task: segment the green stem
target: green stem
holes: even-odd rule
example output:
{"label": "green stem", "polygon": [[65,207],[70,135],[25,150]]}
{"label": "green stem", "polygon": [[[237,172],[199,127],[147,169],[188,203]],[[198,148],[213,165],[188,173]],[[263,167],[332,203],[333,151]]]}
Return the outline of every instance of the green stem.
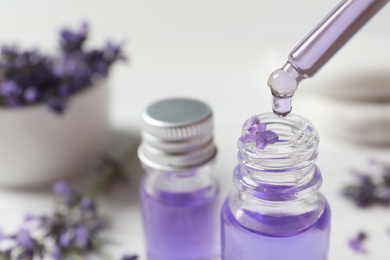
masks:
{"label": "green stem", "polygon": [[82,260],[84,259],[83,256],[74,249],[70,248],[69,248],[65,250],[64,254],[65,258],[63,259],[69,259],[66,257],[71,257],[70,259]]}
{"label": "green stem", "polygon": [[100,256],[102,256],[103,259],[109,260],[113,260],[114,258],[105,251],[103,250],[101,246],[97,241],[93,240],[91,242],[94,248],[99,252]]}
{"label": "green stem", "polygon": [[[98,194],[99,194],[101,190],[103,190],[108,183],[110,183],[112,177],[113,179],[117,173],[116,168],[112,168],[105,172],[103,176],[96,181],[86,193],[86,195],[90,197],[94,197]],[[125,153],[124,151],[124,155],[120,161],[120,162],[124,162],[136,154],[137,150],[137,147],[136,147],[131,146]]]}
{"label": "green stem", "polygon": [[86,193],[86,195],[90,197],[94,197],[105,187],[107,183],[109,183],[111,178],[115,175],[115,171],[114,169],[110,169],[109,171],[105,173],[102,177],[98,179]]}

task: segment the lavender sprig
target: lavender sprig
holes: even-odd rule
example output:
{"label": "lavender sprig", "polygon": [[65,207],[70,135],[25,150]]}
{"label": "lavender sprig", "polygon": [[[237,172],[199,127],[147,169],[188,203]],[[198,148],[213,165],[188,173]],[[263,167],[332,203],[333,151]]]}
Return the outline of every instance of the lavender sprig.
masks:
{"label": "lavender sprig", "polygon": [[116,43],[109,41],[103,48],[97,49],[87,49],[85,46],[89,33],[89,27],[87,23],[82,23],[79,29],[75,30],[65,28],[60,31],[60,50],[57,56],[42,54],[38,49],[26,50],[22,50],[12,45],[2,45],[0,52],[0,106],[10,107],[17,107],[40,103],[45,103],[54,111],[61,114],[66,108],[70,96],[93,85],[96,79],[107,77],[113,64],[118,61],[125,61],[126,57],[123,52],[122,44]]}
{"label": "lavender sprig", "polygon": [[355,183],[346,185],[343,190],[343,195],[354,202],[357,206],[362,207],[366,207],[375,205],[379,205],[390,206],[390,165],[384,162],[377,160],[370,160],[370,164],[376,168],[380,173],[378,177],[372,172],[363,172],[355,170],[352,171],[357,180]]}
{"label": "lavender sprig", "polygon": [[[57,197],[57,203],[53,213],[46,215],[37,215],[27,214],[24,219],[24,223],[21,229],[17,233],[10,235],[5,235],[0,229],[0,245],[3,241],[10,240],[14,246],[8,248],[0,252],[0,260],[23,259],[43,259],[44,256],[50,255],[51,259],[61,260],[72,259],[83,259],[90,253],[94,253],[103,254],[102,248],[101,231],[107,227],[107,221],[100,216],[98,212],[97,204],[94,198],[103,190],[109,186],[123,181],[125,174],[124,170],[120,163],[109,157],[105,156],[103,161],[99,165],[97,172],[99,176],[86,192],[79,192],[64,181],[59,181],[54,184],[53,190]],[[124,255],[122,259],[134,260],[139,258],[135,255]]]}
{"label": "lavender sprig", "polygon": [[[366,171],[351,170],[356,179],[355,183],[346,185],[343,189],[343,195],[352,201],[358,206],[362,208],[370,207],[375,205],[386,206],[386,207],[390,206],[390,163],[375,159],[369,159],[369,165],[373,167]],[[363,246],[363,242],[367,240],[367,234],[364,232],[359,232],[356,237],[349,240],[348,244],[351,249],[358,253],[368,253]]]}

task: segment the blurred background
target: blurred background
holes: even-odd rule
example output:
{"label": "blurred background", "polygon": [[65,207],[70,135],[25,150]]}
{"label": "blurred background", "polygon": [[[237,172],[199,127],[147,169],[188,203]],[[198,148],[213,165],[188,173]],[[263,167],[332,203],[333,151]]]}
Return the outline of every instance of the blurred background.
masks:
{"label": "blurred background", "polygon": [[[108,38],[125,42],[125,51],[129,58],[128,64],[116,64],[108,78],[110,150],[121,152],[129,147],[137,147],[140,138],[141,112],[149,104],[159,99],[170,97],[191,97],[205,101],[213,108],[215,119],[215,138],[219,150],[217,169],[221,184],[222,200],[232,187],[231,178],[233,169],[236,164],[236,144],[243,122],[252,115],[271,111],[271,96],[267,83],[269,74],[284,64],[289,53],[339,1],[335,0],[243,0],[239,1],[221,0],[196,1],[188,0],[94,0],[33,0],[0,0],[0,43],[16,43],[22,47],[35,47],[53,53],[57,51],[57,31],[64,26],[77,27],[81,21],[88,20],[91,26],[91,45],[99,45]],[[390,53],[388,47],[390,43],[390,7],[386,8],[343,50],[314,78],[303,82],[297,91],[293,112],[309,118],[317,128],[321,138],[318,165],[322,171],[324,180],[322,191],[329,200],[333,211],[333,220],[330,254],[330,260],[361,259],[385,260],[390,258],[390,209],[385,207],[358,208],[340,194],[343,186],[352,180],[349,169],[353,167],[363,167],[368,158],[379,158],[390,163]],[[109,214],[113,225],[107,235],[118,242],[111,246],[114,252],[124,251],[135,252],[143,259],[144,249],[140,212],[137,201],[137,188],[139,177],[142,173],[134,153],[127,164],[131,177],[131,184],[102,197],[101,212]],[[0,226],[10,228],[15,227],[25,212],[40,212],[49,210],[52,199],[50,191],[43,189],[18,189],[0,189]],[[348,240],[362,229],[370,235],[366,243],[368,254],[357,254],[348,247]],[[7,178],[7,173],[0,170],[0,178]],[[24,126],[34,128],[34,121]],[[79,175],[73,182],[84,179]],[[84,110],[92,109],[85,105]]]}

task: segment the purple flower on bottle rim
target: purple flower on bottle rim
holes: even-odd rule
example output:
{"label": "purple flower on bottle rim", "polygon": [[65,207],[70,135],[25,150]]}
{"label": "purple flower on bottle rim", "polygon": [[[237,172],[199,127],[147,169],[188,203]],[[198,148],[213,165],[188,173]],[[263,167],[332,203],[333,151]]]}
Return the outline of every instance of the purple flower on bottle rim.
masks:
{"label": "purple flower on bottle rim", "polygon": [[260,149],[264,149],[267,145],[272,144],[273,144],[278,141],[279,138],[277,134],[271,130],[267,130],[266,127],[267,127],[265,123],[261,123],[259,118],[257,117],[252,117],[249,125],[246,129],[245,128],[246,132],[245,134],[241,136],[240,140],[245,143],[249,143],[254,142],[256,143],[256,147]]}

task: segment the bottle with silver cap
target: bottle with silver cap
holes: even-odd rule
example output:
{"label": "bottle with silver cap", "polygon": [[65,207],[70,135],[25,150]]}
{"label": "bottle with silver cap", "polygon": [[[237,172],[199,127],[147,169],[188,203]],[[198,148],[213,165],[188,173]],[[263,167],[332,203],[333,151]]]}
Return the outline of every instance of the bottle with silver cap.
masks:
{"label": "bottle with silver cap", "polygon": [[213,163],[217,152],[213,140],[213,132],[212,110],[207,104],[196,100],[180,98],[162,100],[149,105],[143,113],[143,121],[142,142],[137,153],[146,172],[140,187],[140,195],[148,258],[150,260],[206,260],[219,259],[219,206],[218,195],[219,191],[218,182],[213,170]]}

